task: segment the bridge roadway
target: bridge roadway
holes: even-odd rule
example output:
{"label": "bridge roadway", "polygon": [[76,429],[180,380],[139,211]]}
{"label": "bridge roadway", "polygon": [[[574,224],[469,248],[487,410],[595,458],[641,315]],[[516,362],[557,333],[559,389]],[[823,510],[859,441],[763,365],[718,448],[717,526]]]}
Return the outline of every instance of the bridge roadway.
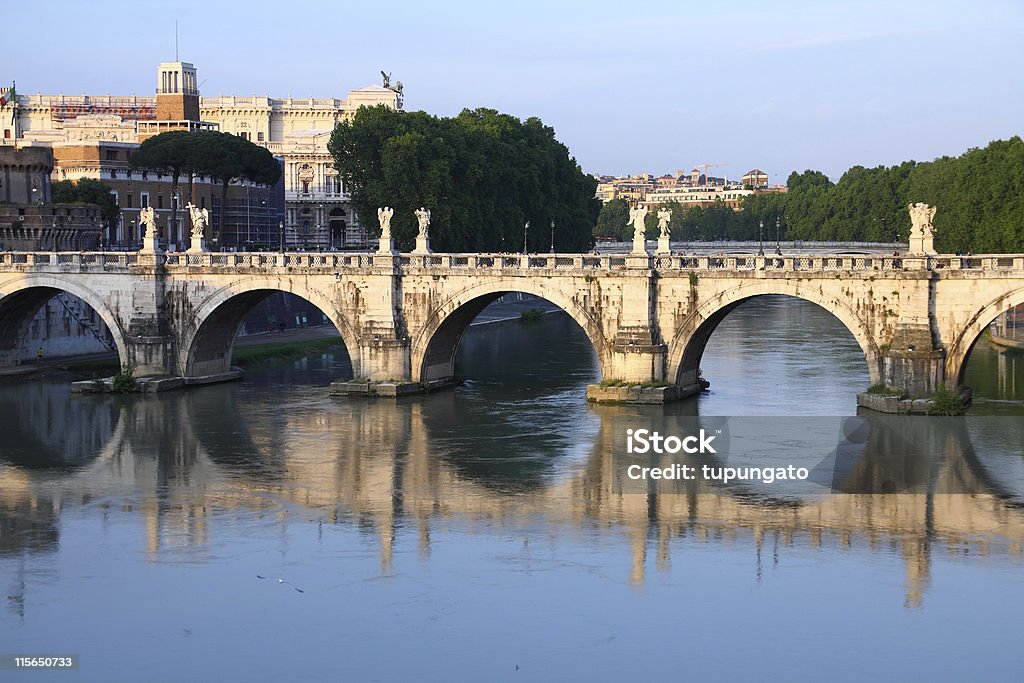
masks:
{"label": "bridge roadway", "polygon": [[[929,396],[942,384],[960,385],[967,355],[988,324],[1007,308],[1024,303],[1024,255],[781,255],[520,254],[372,253],[165,253],[150,251],[109,253],[8,252],[0,254],[0,365],[15,363],[15,350],[33,316],[47,299],[64,290],[93,306],[110,330],[121,359],[143,374],[214,378],[228,372],[235,334],[248,312],[273,291],[287,291],[316,304],[338,329],[351,357],[356,378],[415,386],[442,385],[453,380],[455,351],[464,332],[480,310],[505,293],[522,292],[545,298],[566,311],[580,326],[595,348],[603,379],[634,386],[591,387],[588,394],[597,400],[658,402],[699,392],[699,364],[705,345],[719,322],[740,303],[760,295],[787,295],[810,301],[830,311],[849,329],[863,351],[872,383],[898,388],[915,397]],[[640,390],[639,384],[667,385]]]}

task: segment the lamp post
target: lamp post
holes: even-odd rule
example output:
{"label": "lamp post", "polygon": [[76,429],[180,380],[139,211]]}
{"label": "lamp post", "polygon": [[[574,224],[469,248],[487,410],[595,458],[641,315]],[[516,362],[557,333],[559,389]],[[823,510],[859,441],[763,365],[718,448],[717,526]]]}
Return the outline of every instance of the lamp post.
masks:
{"label": "lamp post", "polygon": [[[132,218],[130,221],[130,228],[131,242],[135,242],[137,237],[135,225],[136,221]],[[137,241],[141,242],[141,238]]]}
{"label": "lamp post", "polygon": [[778,257],[782,255],[781,249],[780,236],[780,219],[781,218],[777,217],[776,222],[776,248],[775,253]]}
{"label": "lamp post", "polygon": [[551,240],[550,253],[553,254],[555,253],[554,244],[554,238],[555,222],[553,219],[550,223],[551,231]]}
{"label": "lamp post", "polygon": [[[258,223],[258,237],[260,237],[259,242],[263,243],[260,234],[264,227],[264,223],[267,222],[267,212],[266,208],[267,204],[267,199],[261,199],[260,205],[261,207],[261,212]],[[251,249],[252,245],[251,238],[250,240],[249,249]],[[269,235],[267,241],[269,244]]]}
{"label": "lamp post", "polygon": [[54,253],[57,251],[57,219],[55,215],[52,220],[51,239]]}
{"label": "lamp post", "polygon": [[[180,198],[179,190],[175,189],[172,199],[173,205],[172,220],[168,236],[168,244],[173,239],[177,249],[178,241],[178,221],[177,217]],[[214,241],[216,244],[216,235]]]}
{"label": "lamp post", "polygon": [[759,250],[757,255],[762,257],[764,256],[763,243],[763,235],[764,225],[763,220],[759,220]]}
{"label": "lamp post", "polygon": [[284,251],[284,244],[283,240],[284,230],[284,221],[279,221],[279,250],[282,254]]}
{"label": "lamp post", "polygon": [[523,250],[523,254],[527,254],[527,233],[530,223],[528,220],[524,225],[524,235]]}
{"label": "lamp post", "polygon": [[247,243],[252,241],[251,240],[251,184],[246,184],[247,194]]}

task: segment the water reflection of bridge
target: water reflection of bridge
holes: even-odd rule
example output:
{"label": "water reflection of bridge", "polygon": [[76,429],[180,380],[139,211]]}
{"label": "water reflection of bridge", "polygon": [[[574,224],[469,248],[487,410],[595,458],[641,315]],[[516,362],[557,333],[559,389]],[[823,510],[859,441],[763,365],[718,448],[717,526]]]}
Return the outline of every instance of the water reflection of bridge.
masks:
{"label": "water reflection of bridge", "polygon": [[325,401],[318,409],[249,419],[240,413],[229,386],[157,401],[102,399],[69,402],[65,427],[96,454],[84,463],[67,457],[83,450],[52,443],[47,403],[59,399],[45,393],[5,405],[13,422],[35,434],[35,457],[7,449],[0,453],[0,553],[44,552],[57,546],[64,507],[115,505],[146,519],[147,551],[155,556],[169,549],[204,546],[210,529],[257,510],[307,519],[311,509],[323,522],[370,524],[378,537],[382,573],[391,572],[394,549],[405,529],[416,529],[421,553],[429,554],[432,527],[462,523],[470,530],[482,526],[528,536],[555,528],[582,529],[597,525],[621,531],[632,547],[632,583],[643,583],[650,565],[668,567],[675,539],[693,538],[712,543],[751,543],[755,549],[799,545],[831,551],[866,549],[899,553],[905,560],[907,603],[918,604],[927,588],[934,552],[1020,559],[1024,542],[1024,512],[1013,492],[1005,491],[973,451],[966,426],[914,436],[925,451],[944,454],[926,462],[891,456],[891,443],[869,441],[862,456],[838,484],[849,491],[894,490],[898,493],[854,493],[783,500],[689,481],[661,493],[631,493],[623,482],[623,458],[614,443],[622,421],[641,414],[629,408],[590,409],[594,428],[580,432],[588,442],[586,455],[522,463],[514,472],[478,457],[492,451],[485,437],[471,446],[437,445],[452,394],[397,410],[394,404]]}

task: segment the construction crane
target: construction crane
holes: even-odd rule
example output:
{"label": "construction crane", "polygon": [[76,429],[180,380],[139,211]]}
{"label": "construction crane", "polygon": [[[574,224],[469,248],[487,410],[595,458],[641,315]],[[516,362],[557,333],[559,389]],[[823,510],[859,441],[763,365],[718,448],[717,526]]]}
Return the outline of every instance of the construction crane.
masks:
{"label": "construction crane", "polygon": [[705,180],[705,186],[710,184],[711,177],[708,170],[712,167],[726,167],[730,166],[730,162],[719,162],[717,163],[708,163],[696,164],[695,168],[703,167],[705,170],[704,174]]}

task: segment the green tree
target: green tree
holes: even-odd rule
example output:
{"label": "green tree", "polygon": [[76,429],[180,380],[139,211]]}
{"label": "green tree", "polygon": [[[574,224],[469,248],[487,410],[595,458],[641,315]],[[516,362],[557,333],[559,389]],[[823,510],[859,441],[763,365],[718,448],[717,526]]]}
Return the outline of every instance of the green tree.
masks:
{"label": "green tree", "polygon": [[[179,190],[180,180],[183,175],[188,176],[190,183],[195,170],[195,156],[192,149],[193,134],[187,131],[170,131],[146,139],[132,155],[131,162],[133,167],[168,173],[172,179],[172,197],[180,197]],[[172,200],[172,222],[176,224],[179,201]]]}
{"label": "green tree", "polygon": [[328,145],[338,170],[349,187],[357,214],[364,217],[375,216],[377,207],[393,206],[392,233],[400,249],[411,248],[418,230],[413,212],[421,206],[431,209],[431,240],[440,251],[511,251],[521,249],[524,223],[530,221],[526,247],[532,251],[548,251],[551,247],[551,221],[555,224],[554,246],[557,251],[581,251],[590,248],[601,203],[595,199],[596,181],[581,171],[566,147],[555,139],[553,130],[534,117],[525,121],[488,109],[465,110],[454,118],[435,117],[422,112],[399,112],[381,106],[360,108],[352,120],[337,126]]}
{"label": "green tree", "polygon": [[83,178],[75,182],[65,180],[53,183],[51,187],[51,198],[54,204],[91,204],[99,207],[101,219],[106,228],[112,228],[116,223],[121,210],[112,193],[112,188],[100,181],[88,178]]}
{"label": "green tree", "polygon": [[[224,227],[227,189],[232,181],[244,179],[271,186],[280,179],[280,165],[269,151],[238,136],[214,131],[172,131],[155,136],[144,141],[131,159],[134,167],[168,172],[172,178],[172,195],[178,196],[180,177],[185,176],[188,180],[187,202],[193,202],[193,179],[198,175],[207,175],[218,180],[221,185],[220,217],[219,224]],[[177,203],[173,218],[177,219]]]}
{"label": "green tree", "polygon": [[627,237],[629,214],[629,204],[625,199],[615,198],[603,204],[597,219],[594,230],[594,236],[611,237],[621,240]]}

